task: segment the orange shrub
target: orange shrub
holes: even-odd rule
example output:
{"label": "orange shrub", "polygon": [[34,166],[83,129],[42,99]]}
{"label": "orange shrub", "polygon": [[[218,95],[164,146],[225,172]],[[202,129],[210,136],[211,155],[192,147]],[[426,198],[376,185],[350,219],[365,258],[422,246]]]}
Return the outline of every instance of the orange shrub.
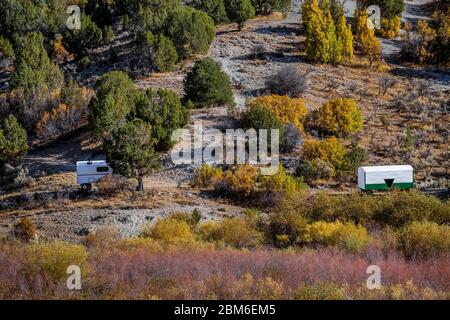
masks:
{"label": "orange shrub", "polygon": [[60,64],[65,62],[71,55],[70,54],[63,45],[62,41],[63,39],[62,35],[58,35],[54,41],[53,42],[53,57],[56,63]]}
{"label": "orange shrub", "polygon": [[224,177],[218,185],[216,185],[216,189],[224,192],[233,194],[237,196],[244,197],[250,196],[255,190],[257,185],[257,181],[258,175],[257,169],[248,164],[244,164],[236,167],[235,169],[227,172]]}
{"label": "orange shrub", "polygon": [[45,145],[88,124],[88,109],[83,106],[68,106],[64,104],[61,104],[48,112],[44,113],[36,126],[36,136],[34,144],[39,145]]}
{"label": "orange shrub", "polygon": [[122,176],[118,175],[109,174],[97,182],[96,186],[98,190],[98,194],[105,197],[112,196],[118,193],[123,192],[128,192],[133,189],[132,185],[128,180],[128,179]]}
{"label": "orange shrub", "polygon": [[35,238],[36,232],[36,227],[33,222],[29,219],[27,218],[22,218],[14,227],[14,231],[13,229],[14,237],[17,239],[24,242],[30,242]]}

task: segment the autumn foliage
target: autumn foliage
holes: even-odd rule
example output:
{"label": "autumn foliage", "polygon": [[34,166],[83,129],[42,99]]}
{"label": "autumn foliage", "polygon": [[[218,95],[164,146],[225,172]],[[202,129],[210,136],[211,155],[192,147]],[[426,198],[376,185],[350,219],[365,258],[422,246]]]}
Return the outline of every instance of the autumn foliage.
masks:
{"label": "autumn foliage", "polygon": [[303,125],[307,117],[308,113],[308,109],[305,107],[304,100],[300,98],[291,98],[287,96],[273,95],[269,96],[262,96],[257,98],[250,102],[248,106],[251,108],[257,106],[263,107],[267,108],[275,113],[279,120],[280,120],[285,124],[293,123],[298,129],[303,129]]}
{"label": "autumn foliage", "polygon": [[352,133],[358,132],[363,129],[363,116],[354,99],[344,98],[340,98],[333,100],[331,100],[324,104],[317,110],[313,112],[312,117],[311,126],[325,133],[341,136],[346,136]]}

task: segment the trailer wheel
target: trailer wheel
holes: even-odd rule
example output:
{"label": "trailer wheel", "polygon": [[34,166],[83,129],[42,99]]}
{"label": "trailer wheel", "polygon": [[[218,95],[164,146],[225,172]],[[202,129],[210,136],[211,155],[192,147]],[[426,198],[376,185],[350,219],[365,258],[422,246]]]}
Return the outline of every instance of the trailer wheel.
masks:
{"label": "trailer wheel", "polygon": [[92,185],[90,184],[82,184],[81,187],[82,190],[86,192],[88,192],[92,189]]}

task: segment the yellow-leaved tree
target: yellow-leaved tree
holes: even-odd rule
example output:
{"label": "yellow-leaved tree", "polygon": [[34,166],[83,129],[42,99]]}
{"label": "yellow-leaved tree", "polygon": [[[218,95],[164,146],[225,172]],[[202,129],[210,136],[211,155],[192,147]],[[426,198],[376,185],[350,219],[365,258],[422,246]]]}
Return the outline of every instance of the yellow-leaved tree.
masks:
{"label": "yellow-leaved tree", "polygon": [[381,18],[380,25],[381,28],[378,32],[380,36],[386,38],[391,39],[397,36],[400,30],[401,24],[401,19],[399,16],[395,16],[389,19],[387,18]]}
{"label": "yellow-leaved tree", "polygon": [[[304,142],[301,155],[303,160],[310,161],[313,167],[315,177],[316,176],[324,176],[324,175],[324,171],[328,171],[325,176],[334,177],[343,167],[345,162],[346,150],[342,143],[335,137],[331,137],[324,140],[308,139]],[[318,170],[323,172],[318,174]]]}
{"label": "yellow-leaved tree", "polygon": [[330,43],[326,31],[326,23],[324,14],[322,10],[319,6],[318,0],[306,0],[302,6],[302,17],[305,30],[306,39],[305,42],[307,56],[316,62],[327,63],[331,60],[330,50]]}
{"label": "yellow-leaved tree", "polygon": [[362,113],[359,109],[355,100],[348,98],[339,98],[334,100],[331,100],[324,104],[318,109],[313,112],[311,126],[324,133],[331,134],[335,134],[339,136],[346,136],[352,133],[361,131],[363,127],[363,117]]}
{"label": "yellow-leaved tree", "polygon": [[363,11],[357,9],[355,12],[355,24],[354,29],[355,39],[359,49],[361,53],[367,57],[369,61],[369,67],[373,66],[373,63],[381,59],[381,47],[379,39],[376,37],[374,28],[369,27],[367,11],[363,10]]}
{"label": "yellow-leaved tree", "polygon": [[344,15],[341,15],[338,21],[336,29],[337,29],[337,38],[341,45],[341,51],[342,57],[343,57],[349,61],[353,60],[354,50],[353,43],[354,39],[353,34],[351,29],[351,25],[346,23],[346,19]]}
{"label": "yellow-leaved tree", "polygon": [[285,124],[293,123],[298,129],[303,130],[304,123],[307,117],[308,113],[308,109],[305,107],[304,100],[300,98],[291,98],[287,95],[283,96],[279,95],[273,95],[269,96],[262,96],[255,99],[249,103],[248,107],[264,107],[269,109],[274,112],[278,119]]}

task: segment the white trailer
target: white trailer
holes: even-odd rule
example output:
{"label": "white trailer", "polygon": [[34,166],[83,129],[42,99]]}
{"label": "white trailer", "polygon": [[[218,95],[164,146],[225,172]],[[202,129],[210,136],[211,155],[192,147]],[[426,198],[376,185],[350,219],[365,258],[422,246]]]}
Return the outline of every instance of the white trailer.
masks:
{"label": "white trailer", "polygon": [[95,183],[105,176],[114,173],[112,169],[105,160],[98,160],[96,161],[81,161],[77,162],[77,184],[81,185],[83,190],[90,190],[93,183]]}
{"label": "white trailer", "polygon": [[358,170],[358,187],[364,191],[374,191],[396,189],[412,189],[414,186],[414,170],[412,166],[408,165],[394,165],[392,166],[372,166],[360,167]]}

